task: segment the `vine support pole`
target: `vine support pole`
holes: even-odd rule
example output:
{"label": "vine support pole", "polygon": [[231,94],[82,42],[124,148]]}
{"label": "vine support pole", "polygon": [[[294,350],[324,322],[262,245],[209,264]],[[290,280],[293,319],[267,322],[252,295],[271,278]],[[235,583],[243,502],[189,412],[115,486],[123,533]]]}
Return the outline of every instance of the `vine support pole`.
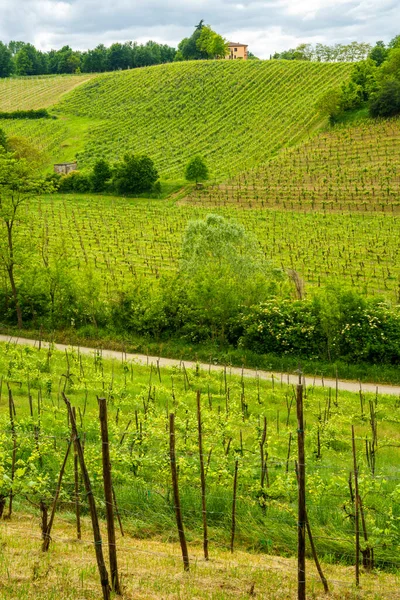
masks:
{"label": "vine support pole", "polygon": [[178,485],[178,478],[176,465],[175,442],[175,417],[174,413],[170,413],[169,419],[170,447],[170,460],[173,490],[175,513],[182,554],[183,562],[185,571],[189,571],[189,558],[183,524]]}
{"label": "vine support pole", "polygon": [[298,600],[306,600],[306,564],[305,560],[306,542],[306,524],[307,520],[306,509],[305,486],[305,459],[304,436],[303,396],[303,386],[301,382],[301,374],[299,371],[299,382],[297,386],[297,392],[296,396],[298,429],[297,431],[298,437],[298,525]]}

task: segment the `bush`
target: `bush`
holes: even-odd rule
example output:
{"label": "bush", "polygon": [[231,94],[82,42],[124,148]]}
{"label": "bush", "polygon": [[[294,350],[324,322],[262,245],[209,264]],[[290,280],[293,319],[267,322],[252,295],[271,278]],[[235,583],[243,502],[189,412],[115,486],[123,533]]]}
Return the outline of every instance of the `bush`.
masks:
{"label": "bush", "polygon": [[124,156],[123,161],[116,164],[114,169],[113,186],[119,194],[131,194],[140,193],[152,190],[154,185],[158,179],[158,173],[152,160],[146,156],[135,156],[129,153]]}
{"label": "bush", "polygon": [[369,110],[372,117],[391,117],[400,114],[400,81],[394,79],[392,80],[385,81],[379,91],[374,94],[370,102]]}
{"label": "bush", "polygon": [[49,114],[47,109],[38,109],[36,110],[22,110],[12,111],[8,112],[0,111],[0,119],[44,119],[42,118],[51,119],[55,119],[56,117]]}
{"label": "bush", "polygon": [[70,192],[84,193],[89,192],[91,188],[90,178],[87,176],[82,174],[78,171],[71,171],[68,175],[62,176],[59,182],[59,186],[58,191],[61,193],[72,193]]}
{"label": "bush", "polygon": [[91,176],[90,174],[91,191],[95,193],[100,193],[105,191],[107,186],[107,181],[111,179],[112,173],[109,163],[104,159],[98,159],[95,164]]}

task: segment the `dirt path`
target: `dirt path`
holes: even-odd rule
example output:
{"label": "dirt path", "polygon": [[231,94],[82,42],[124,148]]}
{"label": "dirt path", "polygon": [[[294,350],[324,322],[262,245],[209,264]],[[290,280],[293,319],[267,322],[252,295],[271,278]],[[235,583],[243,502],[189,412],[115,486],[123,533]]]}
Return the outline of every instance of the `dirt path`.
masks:
{"label": "dirt path", "polygon": [[[229,372],[236,375],[253,378],[258,376],[260,379],[269,380],[273,378],[277,381],[282,381],[288,384],[296,384],[298,381],[298,376],[293,374],[261,371],[245,368],[229,367]],[[307,386],[325,387],[335,389],[337,384],[338,390],[353,392],[359,393],[360,387],[360,382],[338,380],[338,382],[334,379],[306,376],[303,380]],[[126,360],[131,361],[144,365],[159,362],[160,367],[169,367],[178,366],[182,363],[188,368],[194,368],[197,364],[192,361],[181,361],[178,359],[174,359],[136,354],[125,353]],[[368,383],[362,383],[361,388],[363,392],[367,392],[376,393],[377,389],[380,394],[400,395],[400,386]],[[13,337],[4,335],[0,335],[0,342],[5,342],[35,347],[38,347],[39,341],[30,339]],[[121,360],[122,352],[104,349],[101,354],[105,358]],[[224,367],[219,365],[200,363],[200,368],[204,370],[222,371]],[[80,353],[90,355],[96,352],[94,348],[83,347],[79,346]],[[54,348],[63,352],[72,346],[55,343]],[[42,348],[47,348],[50,343],[42,341],[41,344]]]}

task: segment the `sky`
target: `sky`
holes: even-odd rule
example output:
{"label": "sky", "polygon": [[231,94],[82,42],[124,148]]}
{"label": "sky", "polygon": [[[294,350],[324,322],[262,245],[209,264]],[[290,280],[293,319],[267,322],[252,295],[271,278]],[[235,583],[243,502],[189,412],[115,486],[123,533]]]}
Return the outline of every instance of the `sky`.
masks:
{"label": "sky", "polygon": [[354,41],[373,43],[378,40],[388,41],[400,32],[400,0],[242,0],[237,2],[228,0],[0,0],[0,41],[20,40],[32,43],[41,50],[59,49],[65,44],[82,51],[102,43],[108,46],[112,43],[134,40],[140,43],[152,40],[174,46],[183,38],[191,35],[194,27],[201,19],[230,41],[248,44],[251,51],[260,58],[267,58],[275,52],[295,47],[300,43],[347,43]]}

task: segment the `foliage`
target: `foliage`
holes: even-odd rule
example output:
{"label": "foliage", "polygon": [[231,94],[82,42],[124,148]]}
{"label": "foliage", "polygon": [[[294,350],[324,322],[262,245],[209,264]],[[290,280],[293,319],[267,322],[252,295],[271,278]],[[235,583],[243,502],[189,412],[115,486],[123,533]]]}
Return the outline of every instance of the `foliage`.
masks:
{"label": "foliage", "polygon": [[336,44],[332,46],[326,45],[319,43],[315,45],[302,43],[295,49],[291,49],[279,53],[275,53],[272,58],[276,59],[327,62],[357,62],[366,58],[371,50],[371,46],[367,43],[359,43],[355,41],[348,44]]}
{"label": "foliage", "polygon": [[400,114],[400,80],[388,80],[383,83],[378,91],[372,96],[369,108],[372,117],[391,117]]}
{"label": "foliage", "polygon": [[112,173],[109,163],[105,159],[100,159],[96,161],[93,170],[90,176],[91,187],[91,191],[97,193],[105,191],[107,182],[111,179]]}
{"label": "foliage", "polygon": [[0,151],[2,147],[5,151],[7,148],[7,138],[6,134],[3,129],[0,129]]}
{"label": "foliage", "polygon": [[121,194],[131,194],[144,192],[152,189],[158,178],[158,173],[152,160],[146,156],[137,156],[127,153],[124,157],[123,161],[115,164],[113,168],[113,175],[112,184],[115,190]]}
{"label": "foliage", "polygon": [[73,171],[68,174],[64,176],[60,179],[59,184],[58,191],[64,193],[73,193],[71,192],[84,193],[91,191],[91,181],[90,177],[78,171]]}
{"label": "foliage", "polygon": [[195,181],[197,185],[198,181],[208,180],[208,169],[206,164],[201,156],[194,156],[189,162],[186,167],[185,176],[188,181]]}
{"label": "foliage", "polygon": [[202,27],[199,38],[197,40],[196,45],[198,49],[202,52],[207,54],[208,58],[224,58],[228,53],[228,42],[220,35],[213,31],[209,25]]}
{"label": "foliage", "polygon": [[12,55],[9,49],[4,43],[0,41],[0,78],[9,77],[13,70]]}
{"label": "foliage", "polygon": [[57,118],[52,116],[48,113],[47,109],[32,109],[30,110],[19,110],[8,112],[0,111],[0,119],[30,119]]}

